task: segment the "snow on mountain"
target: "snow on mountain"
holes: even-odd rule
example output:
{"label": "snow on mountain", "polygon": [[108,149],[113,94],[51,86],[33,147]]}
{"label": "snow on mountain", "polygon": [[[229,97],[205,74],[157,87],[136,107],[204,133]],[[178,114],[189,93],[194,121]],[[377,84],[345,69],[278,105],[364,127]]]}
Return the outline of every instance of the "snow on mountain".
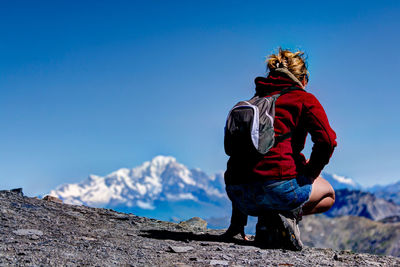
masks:
{"label": "snow on mountain", "polygon": [[[173,202],[180,201],[189,201],[219,204],[223,201],[226,205],[227,196],[226,198],[225,187],[223,176],[223,172],[210,176],[199,169],[189,169],[181,163],[177,162],[175,158],[170,156],[158,156],[149,161],[145,162],[141,165],[132,169],[122,168],[111,173],[103,177],[95,175],[91,175],[85,180],[79,183],[71,184],[65,184],[50,192],[50,194],[61,199],[70,204],[83,204],[98,207],[113,207],[117,206],[132,207],[138,207],[142,209],[152,210],[156,208],[155,201]],[[336,190],[341,189],[361,189],[359,185],[349,178],[333,174],[323,173],[322,176],[329,181]]]}
{"label": "snow on mountain", "polygon": [[342,176],[335,174],[331,174],[323,172],[321,175],[321,176],[329,182],[335,190],[345,189],[356,190],[361,190],[361,185],[360,185],[350,178],[343,176]]}
{"label": "snow on mountain", "polygon": [[217,202],[222,199],[226,199],[226,195],[221,184],[221,175],[210,176],[198,169],[189,170],[186,166],[177,162],[175,158],[167,156],[158,156],[149,161],[145,162],[140,166],[132,169],[122,168],[104,177],[95,175],[91,175],[85,180],[79,183],[73,184],[65,184],[50,192],[50,194],[64,200],[65,203],[74,204],[83,204],[97,207],[114,206],[137,207],[150,210],[155,209],[154,201],[180,201],[189,200],[197,202]]}
{"label": "snow on mountain", "polygon": [[[125,212],[133,212],[142,216],[150,216],[167,220],[173,217],[185,219],[195,216],[199,216],[205,218],[230,216],[231,204],[225,193],[225,186],[222,172],[209,176],[200,169],[189,169],[184,165],[176,161],[175,157],[165,156],[158,156],[149,161],[145,162],[141,165],[132,169],[122,168],[103,177],[95,175],[91,175],[85,180],[79,183],[61,185],[49,194],[62,199],[65,203],[74,204],[83,204],[96,207],[106,207]],[[347,189],[352,194],[360,194],[365,190],[360,185],[350,178],[336,174],[322,173],[322,177],[326,179],[339,194],[339,190]],[[379,197],[384,197],[378,194],[392,196],[392,201],[397,199],[399,190],[397,190],[398,184],[387,187],[376,187],[370,190]],[[339,207],[342,213],[348,210],[354,211],[350,208],[362,205],[345,204],[350,207]],[[396,191],[392,194],[387,194],[390,190]],[[376,206],[372,205],[371,211]]]}

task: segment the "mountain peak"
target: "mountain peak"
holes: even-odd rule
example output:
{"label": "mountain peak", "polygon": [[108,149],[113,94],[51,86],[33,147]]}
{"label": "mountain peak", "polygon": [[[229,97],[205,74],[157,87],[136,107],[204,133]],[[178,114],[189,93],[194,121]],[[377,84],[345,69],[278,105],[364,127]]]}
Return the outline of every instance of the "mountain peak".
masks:
{"label": "mountain peak", "polygon": [[329,182],[335,190],[346,189],[361,189],[361,186],[353,180],[350,178],[343,176],[335,174],[331,174],[324,172],[320,175]]}
{"label": "mountain peak", "polygon": [[150,210],[154,209],[154,201],[173,201],[192,200],[196,202],[200,201],[209,200],[209,198],[220,199],[225,199],[225,195],[220,188],[216,188],[216,182],[210,176],[199,170],[190,170],[184,165],[180,163],[173,157],[160,155],[155,157],[151,160],[145,162],[141,165],[132,169],[124,168],[119,169],[103,177],[94,175],[90,175],[87,179],[79,183],[63,185],[50,192],[51,195],[63,199],[66,203],[75,204],[85,204],[93,206],[106,206],[111,207],[120,206],[137,207]]}
{"label": "mountain peak", "polygon": [[356,187],[357,185],[352,179],[344,176],[340,176],[336,174],[334,174],[332,175],[334,179],[341,183]]}
{"label": "mountain peak", "polygon": [[168,156],[158,155],[151,160],[151,164],[154,165],[159,165],[157,166],[163,165],[167,165],[171,163],[175,163],[176,162],[176,158],[172,157],[173,156]]}

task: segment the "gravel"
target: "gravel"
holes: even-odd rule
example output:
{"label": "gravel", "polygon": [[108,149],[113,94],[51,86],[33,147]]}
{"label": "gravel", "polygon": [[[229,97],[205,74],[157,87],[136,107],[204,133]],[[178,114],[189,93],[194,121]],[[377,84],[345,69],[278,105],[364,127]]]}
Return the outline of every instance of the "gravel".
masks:
{"label": "gravel", "polygon": [[112,210],[63,204],[55,201],[24,197],[21,193],[0,190],[0,266],[85,266],[118,266],[122,265],[135,266],[400,266],[400,258],[367,254],[357,254],[350,251],[339,251],[307,247],[300,252],[296,252],[279,249],[261,249],[255,246],[253,242],[236,239],[229,241],[222,240],[219,236],[224,231],[207,229],[203,220],[197,218],[177,224],[116,212]]}

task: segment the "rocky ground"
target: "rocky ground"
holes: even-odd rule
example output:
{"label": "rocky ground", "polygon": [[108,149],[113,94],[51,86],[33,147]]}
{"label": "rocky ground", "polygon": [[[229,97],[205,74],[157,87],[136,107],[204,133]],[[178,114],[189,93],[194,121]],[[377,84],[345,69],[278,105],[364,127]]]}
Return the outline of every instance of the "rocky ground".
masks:
{"label": "rocky ground", "polygon": [[356,254],[349,251],[338,251],[306,247],[302,252],[295,252],[278,249],[262,249],[255,247],[252,241],[233,240],[229,242],[221,240],[219,236],[223,231],[207,229],[204,220],[195,219],[177,224],[140,217],[130,214],[119,213],[111,210],[69,205],[47,200],[24,197],[20,194],[6,191],[0,191],[0,265],[37,266],[111,266],[118,265],[141,266],[400,266],[400,258],[365,254]]}

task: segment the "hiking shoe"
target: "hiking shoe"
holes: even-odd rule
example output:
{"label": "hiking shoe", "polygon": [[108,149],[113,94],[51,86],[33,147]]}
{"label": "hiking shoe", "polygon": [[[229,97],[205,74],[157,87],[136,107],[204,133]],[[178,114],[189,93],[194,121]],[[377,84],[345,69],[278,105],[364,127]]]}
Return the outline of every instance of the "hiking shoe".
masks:
{"label": "hiking shoe", "polygon": [[280,233],[278,225],[282,223],[277,213],[270,213],[266,216],[258,216],[258,222],[256,226],[255,244],[261,248],[279,248],[282,246],[281,242],[281,238],[279,238],[279,233]]}
{"label": "hiking shoe", "polygon": [[280,229],[280,236],[282,240],[283,246],[283,248],[298,251],[302,250],[303,246],[303,244],[300,239],[300,232],[296,218],[290,218],[285,216],[281,214],[279,214],[282,223]]}
{"label": "hiking shoe", "polygon": [[260,226],[258,223],[256,226],[256,233],[254,241],[256,244],[258,246],[262,248],[270,248],[270,233],[269,228],[263,225],[264,226]]}
{"label": "hiking shoe", "polygon": [[269,226],[262,226],[264,227],[260,227],[256,228],[256,233],[254,241],[256,245],[257,246],[261,248],[266,248],[270,249],[279,248],[281,247],[280,240],[278,237],[279,232],[277,228]]}

